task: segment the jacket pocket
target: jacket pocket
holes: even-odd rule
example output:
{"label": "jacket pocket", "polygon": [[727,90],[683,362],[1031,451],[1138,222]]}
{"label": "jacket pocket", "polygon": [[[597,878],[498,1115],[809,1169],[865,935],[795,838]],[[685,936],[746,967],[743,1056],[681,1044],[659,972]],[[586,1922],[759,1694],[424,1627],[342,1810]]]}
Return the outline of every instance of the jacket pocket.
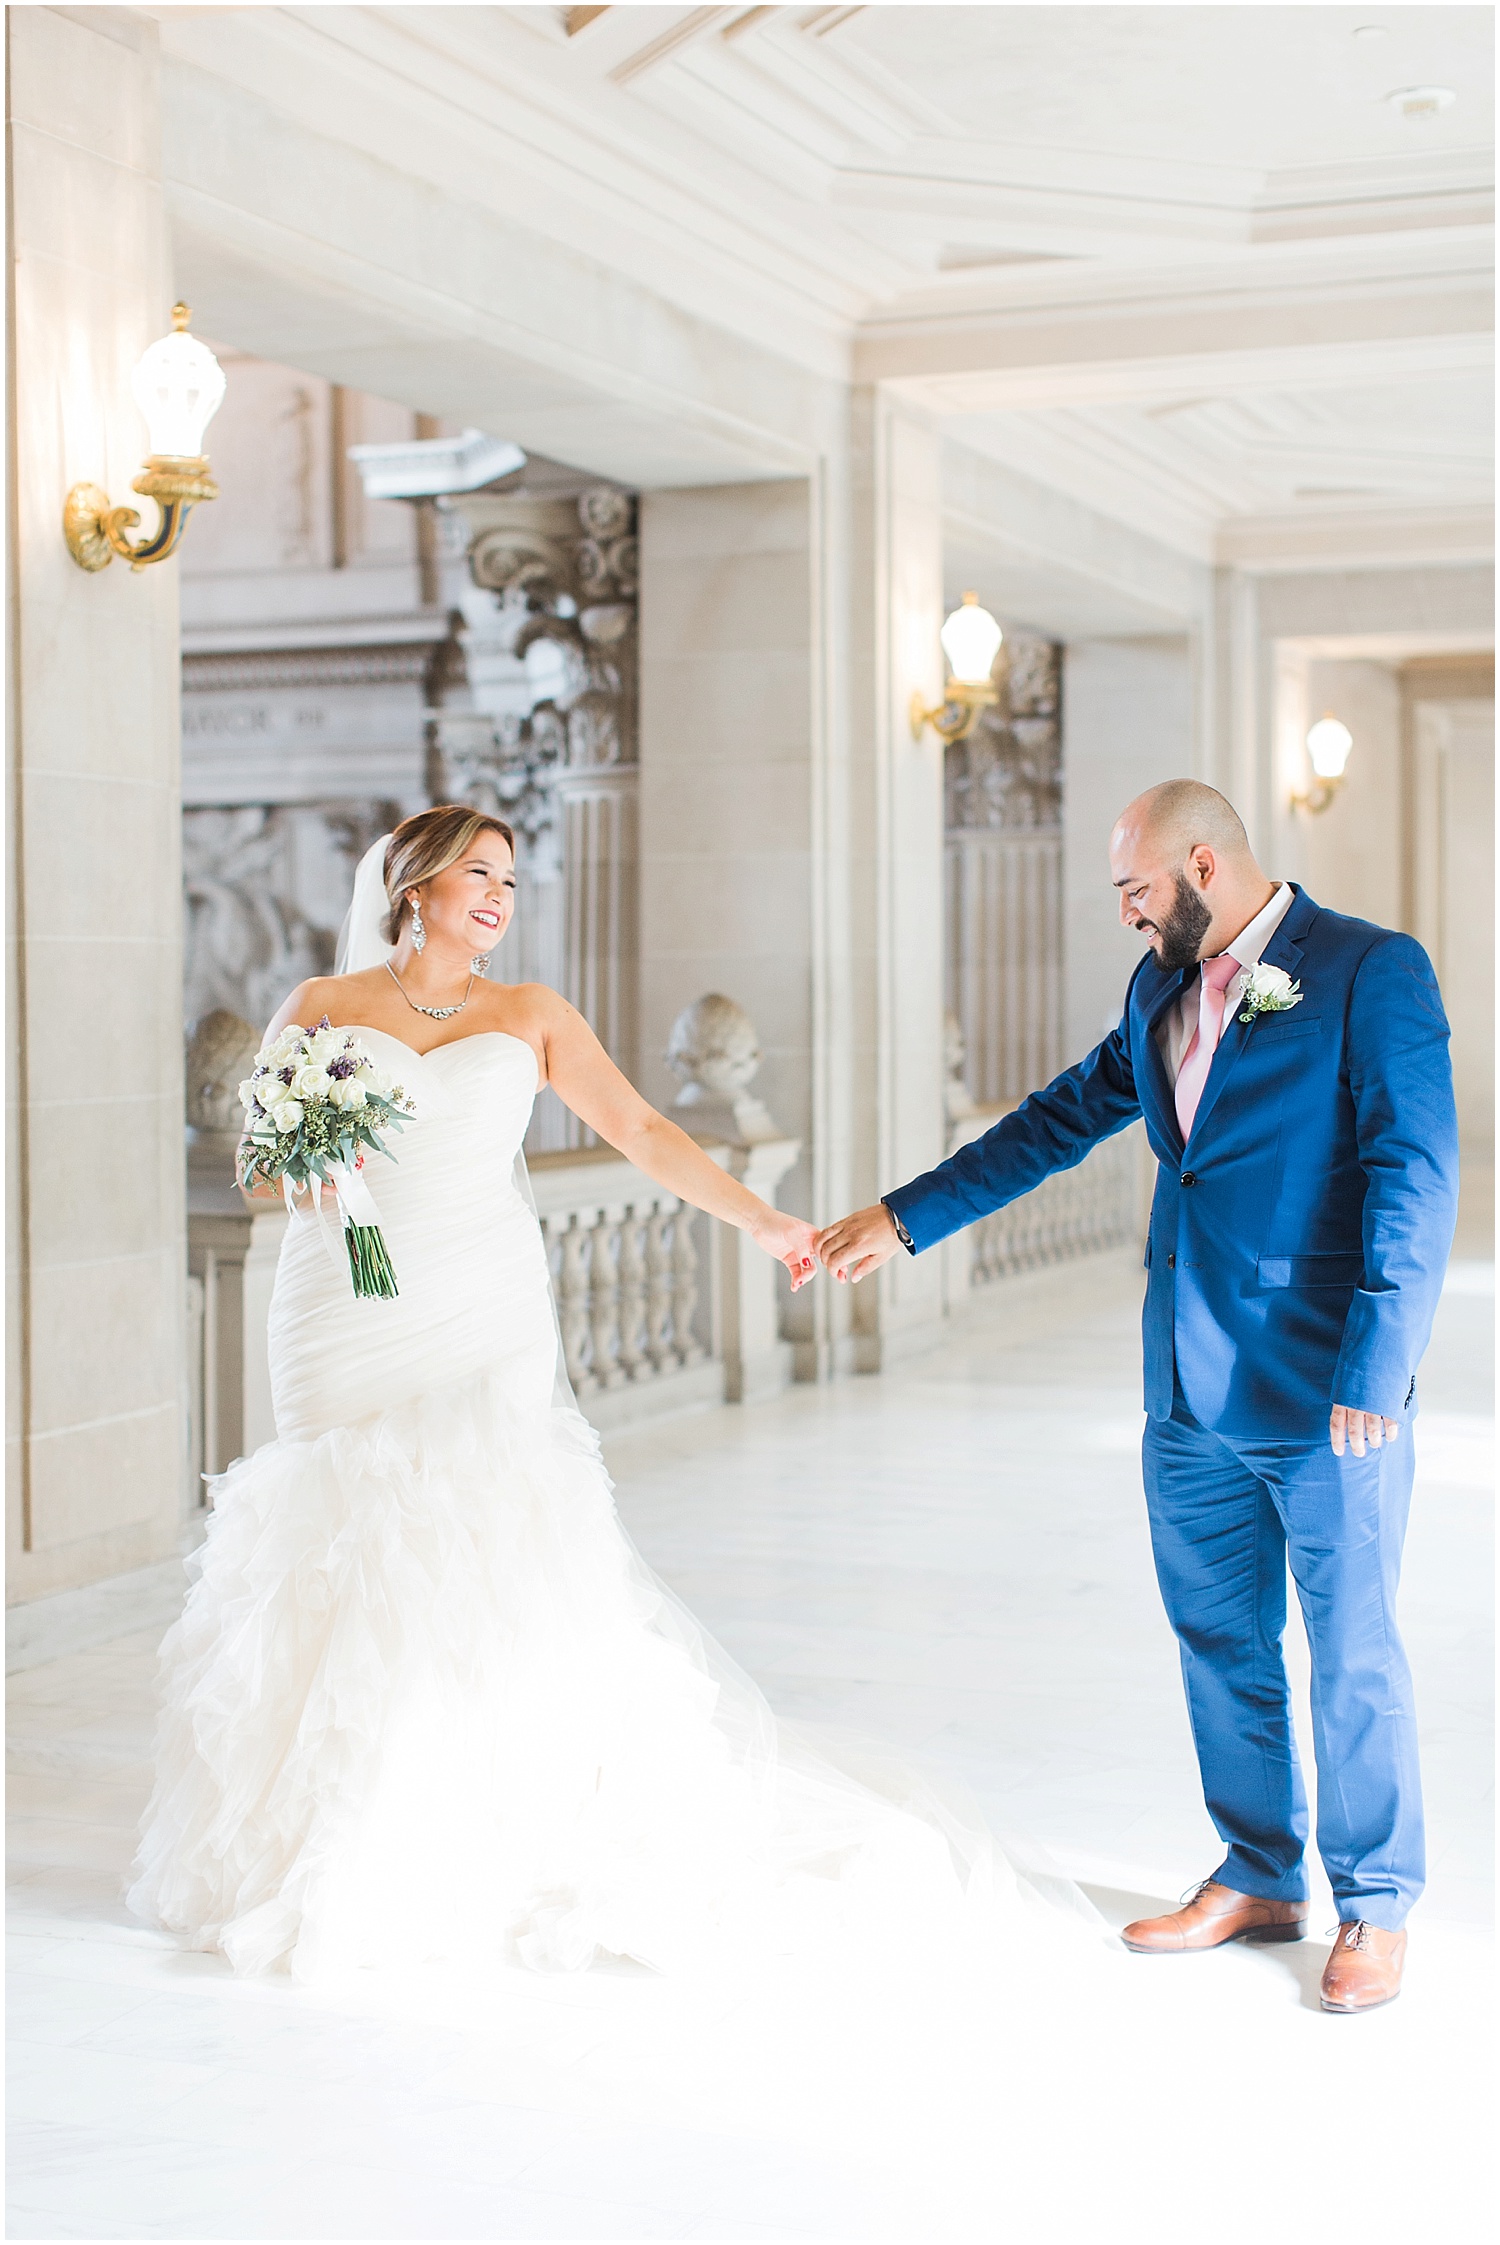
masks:
{"label": "jacket pocket", "polygon": [[1260,1290],[1295,1288],[1358,1287],[1365,1273],[1363,1252],[1301,1254],[1290,1256],[1261,1256],[1257,1258],[1257,1283]]}
{"label": "jacket pocket", "polygon": [[1251,1032],[1256,1042],[1283,1041],[1302,1036],[1310,1036],[1321,1032],[1323,1025],[1321,1017],[1302,1017],[1299,1008],[1285,1013],[1259,1016],[1251,1026]]}

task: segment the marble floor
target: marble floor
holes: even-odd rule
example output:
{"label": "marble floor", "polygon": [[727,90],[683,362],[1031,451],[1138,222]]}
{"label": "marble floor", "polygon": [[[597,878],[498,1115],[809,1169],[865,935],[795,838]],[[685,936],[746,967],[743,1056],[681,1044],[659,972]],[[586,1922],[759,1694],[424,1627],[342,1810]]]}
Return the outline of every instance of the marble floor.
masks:
{"label": "marble floor", "polygon": [[[10,2237],[22,2239],[1002,2239],[1025,2245],[1468,2237],[1486,2221],[1489,2136],[1493,1267],[1455,1264],[1425,1373],[1403,1615],[1420,1694],[1433,1864],[1401,2003],[1364,2021],[1326,2018],[1315,2003],[1325,1944],[1159,1961],[1099,1952],[1098,1984],[1060,1971],[1054,2002],[947,1988],[920,1928],[880,1989],[766,1973],[752,1983],[688,1986],[621,1969],[561,1981],[516,1974],[500,2002],[464,2012],[420,1987],[366,2002],[232,1981],[214,1959],[181,1956],[122,1910],[119,1884],[144,1794],[155,1615],[118,1600],[83,1645],[32,1648],[11,1684]],[[631,1432],[609,1444],[623,1516],[644,1552],[785,1712],[891,1739],[968,1784],[998,1826],[1043,1847],[1114,1923],[1180,1891],[1215,1861],[1151,1569],[1138,1482],[1138,1267],[1122,1255],[1011,1281],[944,1348],[884,1376]]]}

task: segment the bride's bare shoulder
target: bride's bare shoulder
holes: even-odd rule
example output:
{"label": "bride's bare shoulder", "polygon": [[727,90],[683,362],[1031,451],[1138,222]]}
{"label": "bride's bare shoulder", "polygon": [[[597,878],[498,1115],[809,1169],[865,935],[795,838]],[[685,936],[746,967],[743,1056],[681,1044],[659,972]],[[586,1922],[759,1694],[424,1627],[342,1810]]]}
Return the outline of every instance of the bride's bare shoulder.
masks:
{"label": "bride's bare shoulder", "polygon": [[497,1007],[541,1034],[556,1026],[575,1011],[564,997],[549,986],[539,983],[487,984],[492,1010]]}
{"label": "bride's bare shoulder", "polygon": [[288,995],[269,1026],[268,1034],[274,1035],[291,1023],[310,1028],[325,1016],[336,1021],[355,1019],[360,1001],[365,995],[378,993],[381,970],[365,970],[358,973],[309,978],[296,986]]}

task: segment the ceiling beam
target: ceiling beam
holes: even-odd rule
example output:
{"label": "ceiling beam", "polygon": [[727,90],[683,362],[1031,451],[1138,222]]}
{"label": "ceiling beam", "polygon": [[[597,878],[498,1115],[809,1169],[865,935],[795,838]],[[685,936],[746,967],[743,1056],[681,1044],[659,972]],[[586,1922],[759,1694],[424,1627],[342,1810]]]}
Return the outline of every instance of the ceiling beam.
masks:
{"label": "ceiling beam", "polygon": [[1493,284],[1487,272],[1463,271],[1419,279],[1404,275],[1399,286],[1315,282],[1264,292],[1249,289],[1188,296],[1156,290],[1132,300],[860,324],[853,354],[856,380],[891,383],[919,394],[932,411],[967,412],[1133,398],[1218,394],[1227,389],[1333,383],[1386,370],[1391,376],[1489,366],[1493,347]]}

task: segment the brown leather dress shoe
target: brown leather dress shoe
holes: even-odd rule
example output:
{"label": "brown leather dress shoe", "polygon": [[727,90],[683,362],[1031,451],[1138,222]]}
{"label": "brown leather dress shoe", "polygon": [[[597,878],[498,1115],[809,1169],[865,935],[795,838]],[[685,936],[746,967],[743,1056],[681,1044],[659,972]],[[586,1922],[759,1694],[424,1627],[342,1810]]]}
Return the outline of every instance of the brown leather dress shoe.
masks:
{"label": "brown leather dress shoe", "polygon": [[1235,1940],[1261,1944],[1293,1942],[1305,1936],[1307,1904],[1303,1901],[1283,1901],[1243,1895],[1212,1879],[1204,1880],[1183,1907],[1172,1913],[1127,1924],[1121,1937],[1127,1947],[1140,1953],[1181,1953],[1211,1949]]}
{"label": "brown leather dress shoe", "polygon": [[1362,2012],[1383,2006],[1399,1996],[1407,1942],[1406,1931],[1387,1931],[1360,1920],[1342,1922],[1321,1981],[1321,2007],[1326,2011],[1340,2013]]}

